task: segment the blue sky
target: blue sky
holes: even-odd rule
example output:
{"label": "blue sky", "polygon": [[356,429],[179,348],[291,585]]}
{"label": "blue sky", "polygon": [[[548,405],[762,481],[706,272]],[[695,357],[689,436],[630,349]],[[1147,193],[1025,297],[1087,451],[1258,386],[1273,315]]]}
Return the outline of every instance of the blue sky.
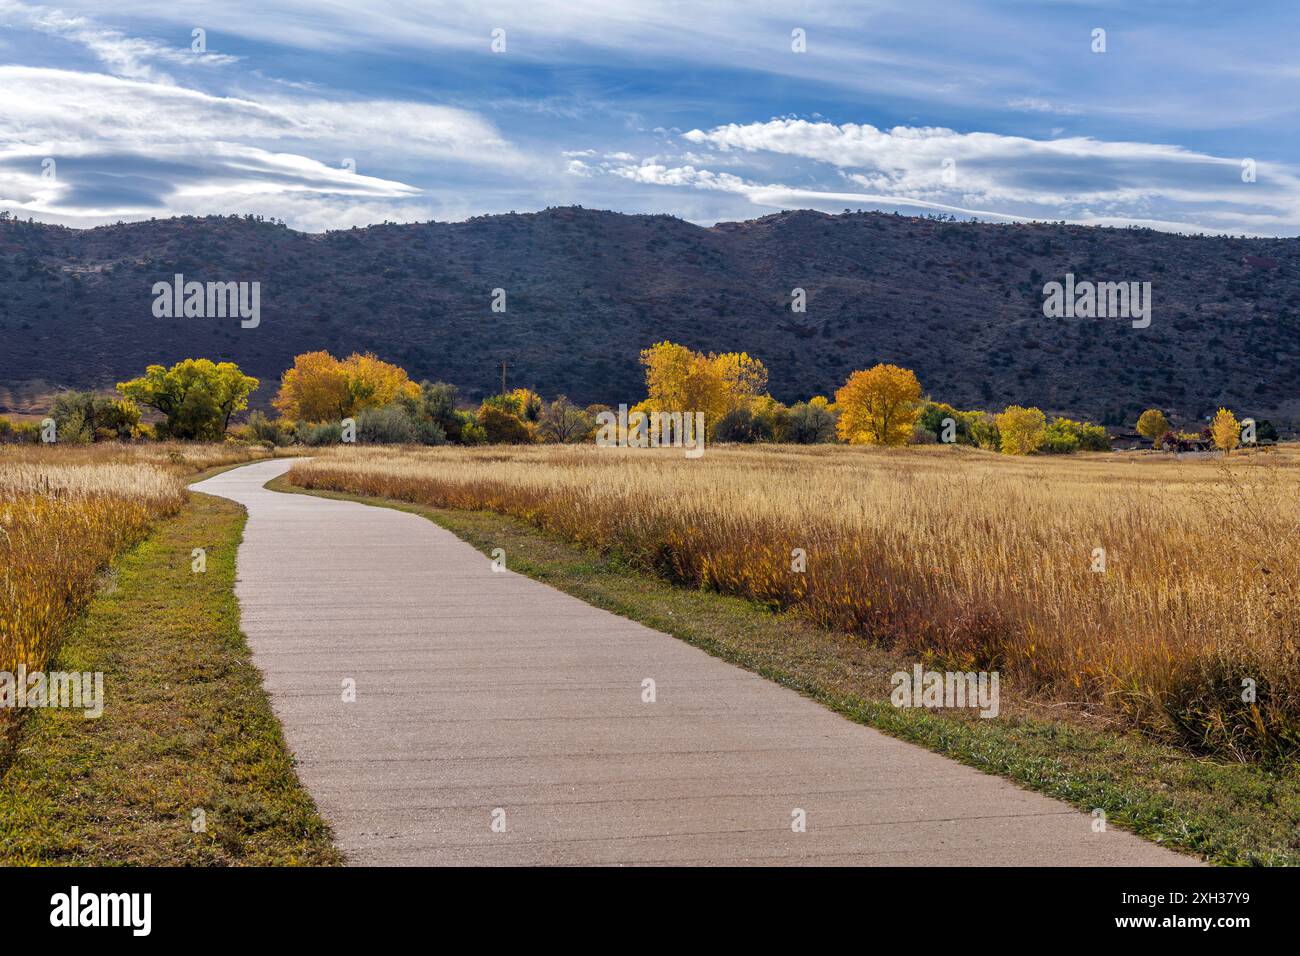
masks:
{"label": "blue sky", "polygon": [[[66,2],[56,5],[0,0],[0,207],[22,217],[79,226],[176,214],[256,213],[311,231],[384,221],[445,220],[573,203],[628,212],[671,213],[699,223],[752,218],[787,208],[900,210],[1006,220],[1029,218],[1256,235],[1300,235],[1300,168],[1294,160],[1300,129],[1300,3],[1125,2],[707,2],[327,3],[322,0]],[[194,29],[205,30],[205,49],[193,50]],[[504,51],[491,49],[496,29],[504,30]]]}

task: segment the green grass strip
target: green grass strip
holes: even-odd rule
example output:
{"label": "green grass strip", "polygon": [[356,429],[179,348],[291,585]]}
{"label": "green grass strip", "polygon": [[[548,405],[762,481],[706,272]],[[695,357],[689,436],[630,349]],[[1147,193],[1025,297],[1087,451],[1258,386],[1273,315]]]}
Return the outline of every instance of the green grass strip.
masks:
{"label": "green grass strip", "polygon": [[[246,518],[242,507],[222,499],[194,493],[181,515],[161,525],[147,540],[115,562],[101,590],[59,648],[50,670],[104,672],[105,709],[99,719],[86,719],[80,711],[52,708],[27,710],[14,758],[0,783],[0,865],[330,865],[342,862],[327,828],[301,784],[240,629],[238,605],[234,594],[235,558]],[[191,572],[191,551],[206,548],[206,573]]]}

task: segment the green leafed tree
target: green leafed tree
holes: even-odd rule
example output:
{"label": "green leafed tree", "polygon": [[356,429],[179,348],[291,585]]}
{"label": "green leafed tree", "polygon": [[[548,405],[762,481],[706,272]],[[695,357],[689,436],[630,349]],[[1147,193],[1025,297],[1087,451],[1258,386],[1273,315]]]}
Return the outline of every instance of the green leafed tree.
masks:
{"label": "green leafed tree", "polygon": [[235,363],[214,363],[207,359],[185,359],[169,368],[159,365],[150,365],[143,376],[116,385],[123,396],[144,407],[155,409],[166,419],[158,428],[159,436],[183,440],[219,440],[223,437],[232,415],[246,408],[249,396],[258,386],[259,380],[243,374]]}
{"label": "green leafed tree", "polygon": [[140,418],[140,409],[130,400],[100,396],[88,391],[59,393],[52,405],[49,416],[56,422],[58,440],[62,443],[75,444],[107,440],[126,440],[131,438]]}
{"label": "green leafed tree", "polygon": [[546,441],[561,443],[573,443],[585,441],[591,438],[595,428],[594,420],[585,410],[569,401],[565,396],[561,395],[543,409],[540,419],[540,431]]}
{"label": "green leafed tree", "polygon": [[788,442],[803,444],[811,444],[835,441],[836,433],[836,419],[824,404],[814,404],[801,402],[789,407],[784,436]]}

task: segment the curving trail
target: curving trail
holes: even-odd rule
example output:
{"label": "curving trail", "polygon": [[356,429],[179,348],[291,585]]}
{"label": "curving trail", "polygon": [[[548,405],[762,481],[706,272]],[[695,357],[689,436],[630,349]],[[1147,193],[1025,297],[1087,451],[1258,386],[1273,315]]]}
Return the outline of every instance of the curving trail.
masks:
{"label": "curving trail", "polygon": [[[265,490],[263,484],[287,470],[292,461],[282,459],[245,465],[191,486],[245,505],[249,518],[237,561],[243,629],[307,786],[351,863],[359,864],[550,864],[1177,865],[1197,862],[1115,829],[1094,834],[1090,818],[1063,804],[848,721],[809,700],[678,641],[511,572],[492,572],[490,559],[422,517],[385,508]],[[657,702],[642,702],[644,678],[655,680]],[[807,832],[792,832],[794,810],[806,811]],[[344,702],[343,681],[355,681],[355,702]]]}

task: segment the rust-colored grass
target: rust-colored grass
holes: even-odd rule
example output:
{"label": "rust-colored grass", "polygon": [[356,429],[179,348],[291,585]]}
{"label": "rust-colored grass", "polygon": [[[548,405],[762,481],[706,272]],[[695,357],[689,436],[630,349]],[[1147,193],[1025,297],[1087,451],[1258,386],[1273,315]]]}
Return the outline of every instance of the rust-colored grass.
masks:
{"label": "rust-colored grass", "polygon": [[[1180,461],[1161,455],[1115,454],[1017,459],[956,448],[718,447],[692,462],[677,451],[584,447],[330,450],[295,468],[290,478],[301,486],[519,516],[577,543],[603,548],[684,585],[711,588],[798,610],[820,624],[843,628],[938,665],[999,669],[1019,692],[1111,718],[1200,750],[1254,760],[1293,753],[1300,744],[1300,450],[1293,447],[1218,460]],[[793,550],[806,551],[806,573],[792,571]],[[1105,571],[1092,571],[1097,548],[1105,549]]]}

